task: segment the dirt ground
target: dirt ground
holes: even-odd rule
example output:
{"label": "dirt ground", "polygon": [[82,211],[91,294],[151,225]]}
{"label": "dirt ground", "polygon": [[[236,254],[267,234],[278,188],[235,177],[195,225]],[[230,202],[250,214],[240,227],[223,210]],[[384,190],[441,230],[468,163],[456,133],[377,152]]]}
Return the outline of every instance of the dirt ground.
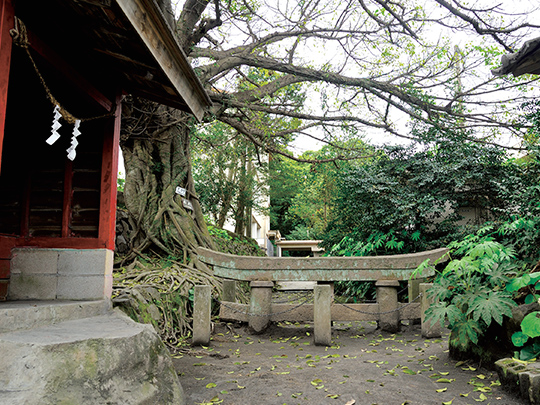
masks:
{"label": "dirt ground", "polygon": [[404,324],[400,333],[392,334],[379,331],[374,322],[335,323],[332,332],[332,347],[322,347],[313,345],[313,328],[311,324],[285,324],[273,325],[261,335],[251,335],[246,325],[216,323],[209,348],[194,348],[188,353],[176,356],[173,360],[187,399],[185,404],[262,405],[324,404],[357,405],[445,404],[449,405],[478,404],[518,405],[527,403],[501,389],[496,374],[472,362],[458,362],[448,358],[448,330],[441,339],[422,339],[419,325]]}

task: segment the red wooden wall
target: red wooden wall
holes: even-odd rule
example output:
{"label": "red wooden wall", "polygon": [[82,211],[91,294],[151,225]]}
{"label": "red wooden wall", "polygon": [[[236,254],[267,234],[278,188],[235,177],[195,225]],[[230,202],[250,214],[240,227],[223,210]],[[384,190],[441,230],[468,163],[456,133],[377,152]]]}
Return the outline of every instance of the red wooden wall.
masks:
{"label": "red wooden wall", "polygon": [[81,123],[77,156],[73,162],[67,159],[66,150],[70,143],[73,126],[62,121],[61,138],[52,147],[44,143],[51,131],[53,107],[43,93],[43,88],[23,50],[13,45],[9,31],[13,26],[13,8],[10,0],[0,0],[0,300],[5,299],[9,277],[9,266],[12,247],[26,247],[87,249],[104,248],[114,250],[117,174],[120,127],[120,92],[116,91],[106,97],[37,37],[31,37],[32,51],[37,65],[45,74],[50,87],[74,114],[89,117],[114,112],[114,116]]}

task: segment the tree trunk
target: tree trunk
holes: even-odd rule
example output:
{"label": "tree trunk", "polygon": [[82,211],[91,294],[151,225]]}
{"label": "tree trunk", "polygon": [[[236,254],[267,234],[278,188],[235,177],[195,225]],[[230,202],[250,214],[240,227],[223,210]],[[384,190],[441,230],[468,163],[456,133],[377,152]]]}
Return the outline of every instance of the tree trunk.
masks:
{"label": "tree trunk", "polygon": [[[124,189],[125,205],[134,223],[135,232],[132,238],[132,252],[127,259],[133,258],[136,254],[152,248],[164,254],[183,258],[185,263],[198,246],[213,248],[213,244],[207,229],[195,189],[191,170],[189,130],[189,115],[142,100],[134,100],[132,106],[125,119],[126,132],[122,136],[121,146],[125,162],[126,178]],[[185,197],[176,193],[177,186],[186,190]]]}

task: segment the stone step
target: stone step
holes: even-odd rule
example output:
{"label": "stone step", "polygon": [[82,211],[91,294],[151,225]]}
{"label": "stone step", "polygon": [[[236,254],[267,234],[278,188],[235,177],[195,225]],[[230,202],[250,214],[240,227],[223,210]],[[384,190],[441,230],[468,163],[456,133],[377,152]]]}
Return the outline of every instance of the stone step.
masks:
{"label": "stone step", "polygon": [[0,404],[31,404],[36,405],[55,404],[123,404],[127,405],[158,404],[183,404],[183,393],[168,353],[152,326],[134,322],[118,309],[105,315],[62,322],[32,329],[0,334],[0,352],[2,356],[2,366],[0,370]]}
{"label": "stone step", "polygon": [[65,301],[61,300],[39,301],[22,301],[12,301],[0,302],[0,333],[12,332],[50,325],[65,321],[91,317],[105,314],[111,310],[111,305],[109,300],[86,301]]}

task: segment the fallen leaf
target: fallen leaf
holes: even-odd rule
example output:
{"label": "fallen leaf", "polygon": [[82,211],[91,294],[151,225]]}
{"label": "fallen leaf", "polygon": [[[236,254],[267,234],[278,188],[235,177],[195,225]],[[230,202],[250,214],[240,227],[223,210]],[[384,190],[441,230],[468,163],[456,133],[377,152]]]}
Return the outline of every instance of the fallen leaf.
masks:
{"label": "fallen leaf", "polygon": [[488,398],[483,394],[481,393],[479,397],[479,399],[475,399],[476,402],[482,402],[486,400]]}

